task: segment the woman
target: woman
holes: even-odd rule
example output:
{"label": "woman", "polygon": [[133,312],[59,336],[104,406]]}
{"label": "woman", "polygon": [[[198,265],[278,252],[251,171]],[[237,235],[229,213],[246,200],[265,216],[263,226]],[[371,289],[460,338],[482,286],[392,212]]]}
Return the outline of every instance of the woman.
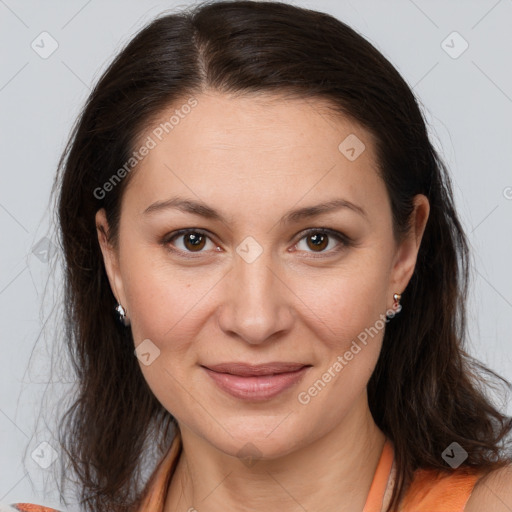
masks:
{"label": "woman", "polygon": [[[509,441],[512,421],[497,410],[482,391],[481,367],[464,352],[467,243],[454,208],[449,177],[428,138],[425,123],[413,94],[396,70],[373,46],[347,26],[328,15],[276,2],[218,2],[154,20],[121,52],[93,89],[61,161],[59,217],[66,263],[66,301],[69,341],[80,387],[76,401],[62,422],[62,445],[79,481],[81,503],[86,511],[150,511],[287,510],[334,511],[506,510],[512,507]],[[18,503],[17,510],[42,510]],[[141,476],[147,467],[152,478]]]}

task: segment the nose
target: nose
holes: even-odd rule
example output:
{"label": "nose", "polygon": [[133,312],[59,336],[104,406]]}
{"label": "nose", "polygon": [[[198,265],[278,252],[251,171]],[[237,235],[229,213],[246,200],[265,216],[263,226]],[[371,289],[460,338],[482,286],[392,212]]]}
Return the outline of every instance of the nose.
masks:
{"label": "nose", "polygon": [[270,340],[274,340],[290,330],[294,321],[293,309],[291,299],[293,294],[283,277],[279,275],[279,266],[275,264],[269,251],[263,251],[256,260],[249,262],[235,253],[233,268],[229,273],[224,283],[222,302],[218,309],[218,322],[220,327],[227,335],[234,336],[252,345],[262,344]]}

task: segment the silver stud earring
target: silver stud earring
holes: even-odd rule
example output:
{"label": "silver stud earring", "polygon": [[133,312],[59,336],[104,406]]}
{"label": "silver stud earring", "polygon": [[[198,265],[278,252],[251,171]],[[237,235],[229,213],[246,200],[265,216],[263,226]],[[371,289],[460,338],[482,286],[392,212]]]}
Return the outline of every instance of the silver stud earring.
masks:
{"label": "silver stud earring", "polygon": [[125,326],[129,326],[130,325],[130,321],[127,316],[126,313],[125,309],[123,307],[119,302],[115,308],[115,310],[117,314],[118,320],[121,324]]}

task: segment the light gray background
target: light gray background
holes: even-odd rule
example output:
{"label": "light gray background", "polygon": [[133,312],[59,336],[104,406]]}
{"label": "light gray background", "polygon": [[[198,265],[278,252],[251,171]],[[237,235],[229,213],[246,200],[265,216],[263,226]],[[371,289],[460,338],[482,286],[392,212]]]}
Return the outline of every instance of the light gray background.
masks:
{"label": "light gray background", "polygon": [[[52,296],[43,299],[44,284],[58,256],[37,243],[47,235],[49,195],[57,163],[72,125],[93,84],[122,45],[148,21],[161,12],[190,3],[167,1],[30,1],[0,0],[0,71],[1,147],[0,226],[1,232],[0,301],[1,342],[0,375],[0,502],[30,501],[57,506],[56,496],[43,493],[43,483],[50,474],[31,459],[31,453],[43,442],[51,442],[51,435],[41,426],[35,431],[38,409],[48,376],[48,355],[58,334],[57,328],[46,329],[46,336],[40,336],[45,317],[40,305],[51,308]],[[450,168],[454,182],[457,205],[472,246],[474,259],[470,309],[471,353],[505,377],[512,380],[512,270],[512,121],[512,0],[448,1],[405,0],[389,1],[308,0],[292,3],[332,13],[362,33],[390,59],[414,90],[424,106],[435,143]],[[50,48],[49,36],[38,36],[45,30],[58,42],[58,49],[45,60],[32,49],[31,42]],[[35,341],[39,341],[28,373],[29,360]],[[44,445],[37,449],[47,457],[52,456]],[[469,47],[460,56],[466,40]]]}

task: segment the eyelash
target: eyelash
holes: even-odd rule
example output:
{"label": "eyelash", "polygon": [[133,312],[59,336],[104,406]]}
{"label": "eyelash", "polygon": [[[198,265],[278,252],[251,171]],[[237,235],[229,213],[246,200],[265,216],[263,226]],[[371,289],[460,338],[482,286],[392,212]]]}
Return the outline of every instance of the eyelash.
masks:
{"label": "eyelash", "polygon": [[[352,245],[353,241],[349,237],[338,231],[328,228],[310,228],[300,233],[300,237],[294,246],[305,238],[314,234],[324,234],[336,239],[339,243],[337,247],[328,251],[322,251],[316,254],[312,252],[307,251],[311,258],[324,258],[338,253],[344,249]],[[196,258],[201,256],[204,251],[199,251],[195,253],[192,251],[183,251],[180,249],[173,248],[171,242],[181,236],[192,233],[203,235],[212,241],[208,233],[200,228],[187,228],[178,230],[167,235],[162,239],[161,243],[171,252],[186,258]]]}

